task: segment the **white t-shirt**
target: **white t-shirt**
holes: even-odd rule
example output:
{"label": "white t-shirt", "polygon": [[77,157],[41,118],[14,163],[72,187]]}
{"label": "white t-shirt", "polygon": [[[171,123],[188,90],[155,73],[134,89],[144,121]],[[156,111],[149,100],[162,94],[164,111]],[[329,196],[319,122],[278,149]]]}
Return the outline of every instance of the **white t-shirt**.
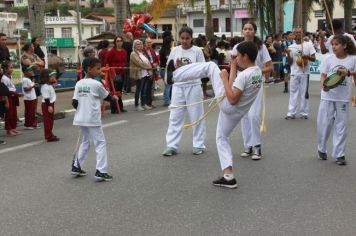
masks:
{"label": "white t-shirt", "polygon": [[[183,49],[182,46],[178,46],[174,48],[173,48],[168,58],[167,63],[171,60],[173,60],[175,65],[178,58],[180,59],[181,65],[182,66],[193,63],[198,62],[205,62],[205,60],[203,52],[200,48],[196,46],[192,46],[191,48],[187,49]],[[201,84],[201,80],[199,79],[197,80],[192,80],[185,82],[178,82],[173,84],[176,86],[181,86],[183,85],[190,86],[194,84]]]}
{"label": "white t-shirt", "polygon": [[[327,40],[325,44],[326,49],[328,50],[328,53],[333,54],[334,54],[332,47],[332,43],[331,43],[334,37],[334,35],[331,35]],[[353,35],[346,33],[344,33],[343,36],[347,36],[348,37],[352,40],[355,45],[356,43],[356,42],[353,36]]]}
{"label": "white t-shirt", "polygon": [[34,100],[36,99],[36,95],[35,90],[33,87],[30,91],[25,91],[24,88],[28,88],[34,86],[34,84],[30,78],[26,77],[25,76],[22,80],[22,85],[23,99],[26,100]]}
{"label": "white t-shirt", "polygon": [[[148,58],[142,53],[139,53],[140,59],[145,63],[150,64],[150,62]],[[149,76],[149,73],[147,69],[141,69],[141,78],[148,76]]]}
{"label": "white t-shirt", "polygon": [[56,94],[54,89],[52,85],[44,84],[41,86],[42,102],[43,103],[45,103],[45,99],[49,99],[50,101],[50,103],[54,103],[56,100]]}
{"label": "white t-shirt", "polygon": [[[271,61],[271,58],[269,53],[267,47],[263,44],[259,50],[258,49],[258,54],[256,58],[255,63],[260,69],[263,69],[264,65],[268,62]],[[236,44],[233,49],[232,52],[232,56],[237,56],[237,48],[238,44]]]}
{"label": "white t-shirt", "polygon": [[6,85],[10,92],[16,92],[16,88],[12,81],[12,78],[7,76],[7,75],[4,74],[1,79],[1,82]]}
{"label": "white t-shirt", "polygon": [[263,81],[261,69],[257,66],[253,66],[246,69],[238,74],[232,86],[242,91],[242,94],[239,101],[236,105],[238,109],[243,111],[244,112],[248,112],[248,111],[255,100],[256,97],[259,91],[262,86],[262,81]]}
{"label": "white t-shirt", "polygon": [[77,84],[76,83],[73,99],[78,100],[78,107],[77,107],[73,122],[73,125],[82,126],[101,126],[101,108],[102,100],[106,98],[109,94],[107,90],[103,86],[101,83],[93,79],[87,79],[89,78],[80,80]]}
{"label": "white t-shirt", "polygon": [[[329,56],[324,59],[321,63],[319,67],[320,73],[328,75],[332,73],[337,71],[337,69],[346,69],[351,71],[356,70],[356,56],[350,55],[343,59],[337,58],[334,54],[330,54]],[[353,76],[348,76],[350,77],[346,77],[342,84],[332,89],[327,92],[321,91],[321,99],[323,100],[334,101],[349,102],[352,94],[352,80]]]}
{"label": "white t-shirt", "polygon": [[[303,71],[303,67],[299,66],[298,65],[296,62],[297,58],[302,54],[302,45],[300,44],[294,43],[288,47],[290,51],[290,54],[293,59],[293,61],[291,67],[291,75],[310,74],[310,60],[308,64],[304,66],[304,70]],[[316,53],[315,49],[312,43],[310,42],[303,42],[303,55],[307,55],[310,56]]]}

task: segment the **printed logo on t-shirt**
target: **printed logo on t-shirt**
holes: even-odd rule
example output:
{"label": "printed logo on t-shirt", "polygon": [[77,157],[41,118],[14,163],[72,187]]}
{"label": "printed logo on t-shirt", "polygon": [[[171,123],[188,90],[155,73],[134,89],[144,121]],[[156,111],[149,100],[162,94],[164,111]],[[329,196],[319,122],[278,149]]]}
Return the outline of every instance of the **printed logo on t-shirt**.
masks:
{"label": "printed logo on t-shirt", "polygon": [[181,66],[187,65],[192,63],[191,59],[187,57],[183,57],[179,60],[181,61]]}
{"label": "printed logo on t-shirt", "polygon": [[262,76],[260,75],[256,75],[251,77],[253,87],[256,88],[260,88],[262,83]]}
{"label": "printed logo on t-shirt", "polygon": [[90,92],[90,86],[79,86],[78,90],[79,96],[87,96]]}

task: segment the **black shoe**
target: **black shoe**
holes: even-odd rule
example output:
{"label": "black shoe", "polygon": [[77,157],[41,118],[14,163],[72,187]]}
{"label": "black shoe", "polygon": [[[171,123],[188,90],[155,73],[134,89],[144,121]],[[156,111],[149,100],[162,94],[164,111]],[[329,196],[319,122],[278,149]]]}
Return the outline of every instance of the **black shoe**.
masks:
{"label": "black shoe", "polygon": [[293,115],[291,116],[286,116],[285,119],[288,120],[295,119],[295,116]]}
{"label": "black shoe", "polygon": [[125,112],[124,113],[128,111],[126,109],[122,109],[121,112]]}
{"label": "black shoe", "polygon": [[251,145],[250,147],[246,148],[244,152],[243,153],[242,152],[240,156],[246,158],[246,157],[250,157],[252,154],[253,149]]}
{"label": "black shoe", "polygon": [[232,178],[234,179],[227,181],[229,180],[227,180],[223,177],[220,178],[212,182],[213,185],[215,186],[224,187],[232,189],[237,188],[237,183],[235,178]]}
{"label": "black shoe", "polygon": [[75,167],[73,163],[72,166],[71,174],[76,176],[79,177],[86,176],[87,174],[86,172],[79,167]]}
{"label": "black shoe", "polygon": [[6,141],[0,140],[0,145],[5,145],[6,143]]}
{"label": "black shoe", "polygon": [[284,93],[288,93],[288,88],[285,88],[283,92]]}
{"label": "black shoe", "polygon": [[322,152],[318,151],[318,158],[321,160],[327,160],[327,154]]}
{"label": "black shoe", "polygon": [[174,60],[170,60],[167,65],[166,78],[166,82],[168,85],[172,85],[174,83],[173,78],[173,73],[175,69]]}
{"label": "black shoe", "polygon": [[254,148],[253,154],[251,158],[253,160],[260,160],[262,157],[261,149],[261,145],[256,145]]}
{"label": "black shoe", "polygon": [[114,178],[112,176],[107,173],[102,173],[98,170],[96,170],[95,177],[96,180],[101,181],[110,181]]}
{"label": "black shoe", "polygon": [[299,118],[304,119],[308,119],[308,116],[307,115],[303,115]]}
{"label": "black shoe", "polygon": [[47,142],[56,142],[61,140],[57,137],[55,136],[47,140]]}
{"label": "black shoe", "polygon": [[345,159],[345,156],[341,156],[343,157],[338,157],[336,160],[336,164],[339,165],[346,165],[347,163]]}

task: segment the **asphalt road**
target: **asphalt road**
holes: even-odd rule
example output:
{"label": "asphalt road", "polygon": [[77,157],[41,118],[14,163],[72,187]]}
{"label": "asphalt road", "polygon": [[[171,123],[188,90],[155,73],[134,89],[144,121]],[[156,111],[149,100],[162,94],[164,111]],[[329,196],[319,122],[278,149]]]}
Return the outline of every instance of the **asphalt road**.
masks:
{"label": "asphalt road", "polygon": [[114,178],[112,182],[99,183],[94,181],[95,165],[95,155],[92,147],[87,163],[83,168],[88,172],[88,176],[81,178],[72,178],[70,174],[71,161],[79,129],[72,126],[72,116],[55,122],[55,134],[62,139],[57,143],[43,143],[43,130],[27,131],[15,138],[9,138],[1,131],[0,139],[5,139],[9,144],[0,147],[0,235],[146,235],[193,236],[220,235],[274,235],[323,235],[356,235],[356,165],[354,145],[356,138],[356,108],[350,108],[349,137],[346,155],[348,166],[338,166],[331,160],[323,161],[317,160],[316,137],[316,119],[320,93],[317,82],[313,82],[310,89],[311,113],[309,120],[284,120],[287,111],[288,95],[281,93],[283,84],[271,85],[267,88],[268,133],[264,135],[262,150],[264,158],[258,162],[238,157],[243,148],[240,127],[236,129],[231,138],[235,158],[234,167],[239,187],[234,190],[213,187],[210,182],[221,174],[215,143],[215,129],[218,111],[210,115],[207,120],[208,137],[206,141],[207,152],[199,157],[191,155],[191,131],[185,131],[177,157],[165,158],[160,155],[164,147],[169,113],[162,107],[150,111],[135,112],[131,106],[128,113],[117,115],[107,115],[103,119],[109,157],[109,169]]}

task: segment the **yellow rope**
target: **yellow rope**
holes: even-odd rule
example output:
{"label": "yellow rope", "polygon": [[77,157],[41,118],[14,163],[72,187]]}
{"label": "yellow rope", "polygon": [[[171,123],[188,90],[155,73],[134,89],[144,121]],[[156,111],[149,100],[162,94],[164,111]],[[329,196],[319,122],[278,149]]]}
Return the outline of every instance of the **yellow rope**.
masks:
{"label": "yellow rope", "polygon": [[352,85],[351,83],[352,89],[352,106],[356,107],[356,102],[355,87],[356,85],[354,84],[354,80],[352,80]]}
{"label": "yellow rope", "polygon": [[187,107],[196,105],[207,102],[212,101],[216,99],[218,99],[222,97],[224,97],[224,94],[223,96],[217,97],[215,97],[208,99],[193,103],[189,104],[180,105],[176,105],[172,104],[168,106],[169,109],[173,109]]}
{"label": "yellow rope", "polygon": [[260,128],[260,132],[263,133],[267,133],[266,120],[266,89],[264,84],[262,84],[263,88],[262,109],[262,119]]}
{"label": "yellow rope", "polygon": [[206,118],[210,112],[214,110],[217,105],[225,98],[225,95],[224,95],[220,97],[219,97],[216,102],[212,105],[202,117],[190,124],[186,124],[182,127],[185,129],[187,129],[197,124]]}

